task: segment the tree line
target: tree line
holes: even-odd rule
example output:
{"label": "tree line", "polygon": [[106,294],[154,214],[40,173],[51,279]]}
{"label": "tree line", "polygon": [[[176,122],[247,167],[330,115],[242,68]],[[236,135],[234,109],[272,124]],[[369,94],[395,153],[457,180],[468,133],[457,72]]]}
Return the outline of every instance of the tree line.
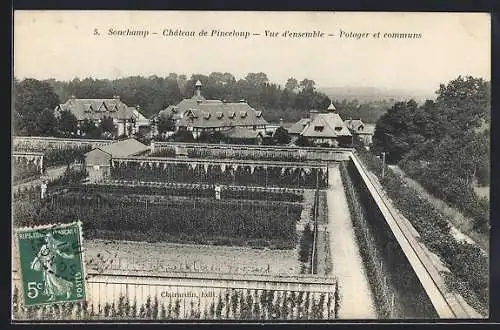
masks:
{"label": "tree line", "polygon": [[[283,86],[269,81],[265,73],[248,73],[243,79],[237,79],[230,73],[213,72],[208,75],[194,74],[188,79],[186,75],[171,73],[165,77],[153,75],[148,77],[138,76],[127,77],[113,80],[88,78],[65,81],[50,79],[41,81],[34,79],[14,80],[14,131],[20,134],[35,135],[50,135],[59,134],[68,135],[74,128],[74,120],[69,116],[65,116],[60,124],[53,115],[53,110],[58,104],[66,102],[72,95],[78,98],[111,98],[116,95],[120,96],[121,100],[129,106],[139,105],[143,114],[149,119],[170,105],[175,105],[183,99],[192,97],[197,79],[203,84],[202,93],[205,98],[236,102],[243,99],[254,108],[263,112],[265,119],[270,122],[279,122],[280,118],[287,122],[295,122],[307,116],[311,109],[324,110],[330,103],[330,98],[325,94],[317,90],[315,81],[307,78],[300,80],[290,77]],[[334,100],[341,115],[346,118],[366,118],[368,122],[374,122],[388,107],[387,103],[380,102],[373,104],[354,101]],[[90,132],[95,135],[106,132],[105,127],[101,132]]]}
{"label": "tree line", "polygon": [[486,199],[479,198],[474,192],[474,186],[488,186],[490,179],[490,129],[491,87],[489,82],[479,78],[458,76],[458,78],[440,86],[435,101],[428,100],[421,107],[413,100],[395,103],[377,122],[373,139],[373,149],[374,153],[386,152],[388,162],[398,164],[407,174],[415,179],[437,197],[443,199],[474,218],[477,229],[484,230],[488,229],[489,205]]}

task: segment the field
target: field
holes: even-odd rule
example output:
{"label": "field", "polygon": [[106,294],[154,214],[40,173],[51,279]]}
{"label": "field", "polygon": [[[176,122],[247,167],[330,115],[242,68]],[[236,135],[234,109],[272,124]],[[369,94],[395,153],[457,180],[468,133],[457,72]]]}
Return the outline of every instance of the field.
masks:
{"label": "field", "polygon": [[188,244],[176,244],[161,242],[150,243],[146,242],[116,241],[94,239],[86,240],[84,244],[87,269],[99,270],[103,267],[108,267],[112,269],[179,272],[191,272],[244,274],[289,275],[299,274],[299,266],[296,249],[283,250],[255,249],[247,247],[215,246]]}

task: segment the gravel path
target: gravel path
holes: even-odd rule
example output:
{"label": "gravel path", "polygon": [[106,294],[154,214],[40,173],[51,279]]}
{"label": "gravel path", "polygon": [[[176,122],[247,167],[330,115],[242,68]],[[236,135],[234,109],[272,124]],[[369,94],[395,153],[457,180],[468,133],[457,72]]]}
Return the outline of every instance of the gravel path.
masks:
{"label": "gravel path", "polygon": [[327,195],[329,226],[328,224],[333,270],[333,275],[338,278],[341,297],[341,302],[339,315],[341,319],[372,319],[376,318],[376,311],[368,280],[360,254],[351,220],[346,198],[338,166],[331,166],[329,169],[329,188]]}

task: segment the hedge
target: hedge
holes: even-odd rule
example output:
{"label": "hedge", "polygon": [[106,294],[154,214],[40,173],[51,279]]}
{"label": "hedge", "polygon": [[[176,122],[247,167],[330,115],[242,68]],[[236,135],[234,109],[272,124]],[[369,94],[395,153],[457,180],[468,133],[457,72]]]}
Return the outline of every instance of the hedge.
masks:
{"label": "hedge", "polygon": [[[488,306],[489,270],[488,257],[478,247],[469,243],[455,240],[450,231],[449,220],[430,203],[419,195],[417,191],[406,185],[401,177],[388,168],[385,169],[385,177],[381,180],[382,161],[371,154],[360,149],[357,154],[370,171],[376,174],[385,190],[398,209],[412,224],[419,233],[424,244],[433,252],[437,254],[452,273],[456,288],[460,288],[460,292],[467,301],[471,305],[483,314],[487,314]],[[471,290],[474,294],[469,293],[465,290]]]}

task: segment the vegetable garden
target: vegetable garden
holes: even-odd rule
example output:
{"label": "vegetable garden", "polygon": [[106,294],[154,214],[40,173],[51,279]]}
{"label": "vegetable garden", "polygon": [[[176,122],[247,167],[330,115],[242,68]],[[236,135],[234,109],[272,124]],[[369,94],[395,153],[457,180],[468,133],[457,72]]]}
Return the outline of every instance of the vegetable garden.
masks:
{"label": "vegetable garden", "polygon": [[320,188],[325,188],[327,185],[327,170],[322,168],[279,167],[260,165],[238,165],[182,163],[169,162],[159,163],[148,162],[144,160],[139,161],[120,161],[118,160],[113,162],[111,169],[111,179],[118,180],[127,180],[153,182],[174,182],[193,183],[237,185],[252,186],[269,186],[299,188],[316,188],[317,179]]}
{"label": "vegetable garden", "polygon": [[19,183],[25,180],[32,178],[39,177],[40,175],[40,169],[38,165],[34,162],[28,162],[21,158],[14,158],[13,166],[12,171],[13,169],[13,180],[14,184]]}
{"label": "vegetable garden", "polygon": [[[210,185],[203,186],[183,184],[172,184],[163,186],[147,185],[139,185],[116,183],[105,183],[103,184],[96,184],[74,185],[68,186],[67,189],[72,192],[79,192],[91,194],[103,194],[124,195],[173,196],[215,198],[214,186]],[[272,201],[295,202],[302,202],[303,198],[302,191],[298,192],[290,192],[285,189],[281,189],[274,191],[269,190],[253,189],[249,187],[232,187],[226,186],[221,189],[221,200],[231,199],[236,200],[259,200]]]}
{"label": "vegetable garden", "polygon": [[22,216],[14,215],[15,226],[26,226],[82,220],[87,239],[94,238],[195,243],[231,245],[266,246],[271,248],[294,249],[296,242],[296,231],[295,226],[302,209],[300,204],[261,202],[242,200],[216,200],[203,198],[171,199],[152,202],[147,200],[139,200],[142,196],[133,197],[132,195],[116,196],[110,194],[77,192],[58,193],[41,202],[40,208],[35,212],[20,212]]}

